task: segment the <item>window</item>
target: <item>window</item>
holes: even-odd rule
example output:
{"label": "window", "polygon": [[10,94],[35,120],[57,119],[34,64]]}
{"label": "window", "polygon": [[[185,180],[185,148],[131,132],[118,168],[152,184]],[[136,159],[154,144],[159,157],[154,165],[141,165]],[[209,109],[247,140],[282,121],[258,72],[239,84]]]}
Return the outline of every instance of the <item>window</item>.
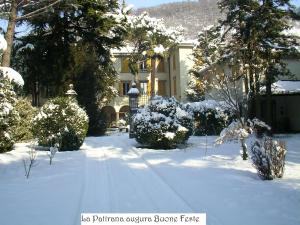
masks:
{"label": "window", "polygon": [[148,81],[141,81],[140,84],[140,91],[142,95],[147,95],[148,89]]}
{"label": "window", "polygon": [[140,72],[147,72],[148,66],[148,60],[145,60],[141,62],[140,65],[139,70],[140,68]]}
{"label": "window", "polygon": [[127,73],[131,72],[129,70],[129,58],[125,57],[122,57],[121,60],[121,73]]}
{"label": "window", "polygon": [[120,96],[124,96],[127,95],[128,92],[130,88],[130,81],[122,81],[119,86],[119,92]]}

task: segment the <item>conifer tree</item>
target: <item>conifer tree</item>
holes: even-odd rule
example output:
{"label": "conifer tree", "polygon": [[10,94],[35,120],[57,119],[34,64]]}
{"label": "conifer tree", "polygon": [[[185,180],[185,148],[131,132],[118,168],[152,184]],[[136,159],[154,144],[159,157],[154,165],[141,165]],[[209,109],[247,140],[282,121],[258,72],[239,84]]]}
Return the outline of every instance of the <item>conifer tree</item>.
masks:
{"label": "conifer tree", "polygon": [[[25,68],[24,75],[27,85],[25,89],[34,95],[39,96],[41,91],[46,92],[46,97],[52,97],[64,94],[69,84],[74,83],[76,92],[85,96],[85,92],[93,92],[92,96],[83,100],[79,99],[81,104],[86,107],[91,123],[97,126],[97,122],[90,118],[98,114],[99,105],[104,99],[108,100],[113,91],[111,84],[116,81],[116,72],[112,65],[110,50],[121,45],[126,30],[124,28],[125,18],[119,8],[118,0],[106,0],[102,1],[90,0],[69,0],[71,1],[62,2],[59,7],[53,7],[53,11],[47,14],[32,18],[28,21],[33,29],[29,35],[20,39],[22,43],[19,47],[18,56],[18,63],[21,68]],[[97,134],[100,132],[94,130],[89,130],[89,134]],[[79,65],[78,56],[81,55],[83,64]],[[27,48],[28,44],[32,45],[32,48]],[[91,59],[90,63],[87,59]],[[90,82],[86,83],[88,79]]]}
{"label": "conifer tree", "polygon": [[[270,108],[271,85],[275,80],[277,76],[288,75],[289,73],[283,61],[283,56],[291,52],[295,51],[296,41],[295,36],[290,35],[286,32],[290,28],[289,21],[294,13],[294,9],[288,0],[233,0],[229,1],[223,0],[219,4],[221,11],[225,13],[225,17],[220,20],[217,28],[212,28],[207,32],[200,34],[199,41],[200,42],[195,51],[195,66],[192,72],[196,77],[203,74],[201,70],[206,68],[213,69],[218,64],[223,63],[231,66],[231,72],[235,74],[235,80],[239,80],[243,83],[245,94],[244,96],[248,107],[241,112],[241,116],[248,118],[253,118],[256,114],[254,108],[256,96],[258,96],[262,85],[266,85],[268,100],[269,115],[271,113]],[[271,120],[266,122],[271,125]]]}

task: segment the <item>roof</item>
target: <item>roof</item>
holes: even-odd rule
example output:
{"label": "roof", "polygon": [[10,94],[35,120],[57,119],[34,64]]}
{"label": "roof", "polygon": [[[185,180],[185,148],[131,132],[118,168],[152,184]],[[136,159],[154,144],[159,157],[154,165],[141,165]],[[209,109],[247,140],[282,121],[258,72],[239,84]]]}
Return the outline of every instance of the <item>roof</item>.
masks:
{"label": "roof", "polygon": [[[300,80],[290,80],[288,81],[284,80],[280,80],[272,84],[272,94],[293,94],[300,93]],[[265,93],[265,87],[262,87],[261,90],[262,93]]]}

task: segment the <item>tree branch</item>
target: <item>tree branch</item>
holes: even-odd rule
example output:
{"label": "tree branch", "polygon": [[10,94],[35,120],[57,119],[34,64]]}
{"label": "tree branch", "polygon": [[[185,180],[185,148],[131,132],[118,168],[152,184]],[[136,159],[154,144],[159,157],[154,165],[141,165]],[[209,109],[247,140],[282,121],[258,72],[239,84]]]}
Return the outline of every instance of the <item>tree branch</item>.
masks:
{"label": "tree branch", "polygon": [[38,14],[39,14],[49,8],[61,2],[62,1],[64,0],[56,0],[56,1],[48,5],[38,9],[34,11],[24,15],[17,18],[17,21],[25,19],[28,19]]}

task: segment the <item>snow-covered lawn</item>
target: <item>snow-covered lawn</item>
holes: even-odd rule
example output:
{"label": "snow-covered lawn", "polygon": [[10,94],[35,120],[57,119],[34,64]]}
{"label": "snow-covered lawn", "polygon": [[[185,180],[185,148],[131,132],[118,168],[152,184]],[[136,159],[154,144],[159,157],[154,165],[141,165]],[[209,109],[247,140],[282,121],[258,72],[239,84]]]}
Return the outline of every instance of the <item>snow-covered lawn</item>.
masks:
{"label": "snow-covered lawn", "polygon": [[207,213],[207,224],[218,225],[269,225],[295,225],[300,223],[300,135],[291,135],[280,137],[288,142],[288,149],[286,166],[284,178],[271,181],[263,181],[259,179],[249,161],[243,161],[239,155],[239,145],[232,143],[217,147],[213,146],[214,137],[208,137],[207,142],[205,137],[192,137],[188,144],[188,148],[169,151],[144,149],[136,148],[136,141],[128,139],[128,134],[116,134],[111,136],[87,138],[81,151],[57,153],[51,167],[46,152],[38,152],[38,164],[34,167],[28,180],[24,177],[23,158],[27,156],[25,144],[18,144],[14,151],[0,155],[0,224],[7,225],[71,225],[80,224],[80,212],[111,212],[115,213],[140,212],[192,212]]}

